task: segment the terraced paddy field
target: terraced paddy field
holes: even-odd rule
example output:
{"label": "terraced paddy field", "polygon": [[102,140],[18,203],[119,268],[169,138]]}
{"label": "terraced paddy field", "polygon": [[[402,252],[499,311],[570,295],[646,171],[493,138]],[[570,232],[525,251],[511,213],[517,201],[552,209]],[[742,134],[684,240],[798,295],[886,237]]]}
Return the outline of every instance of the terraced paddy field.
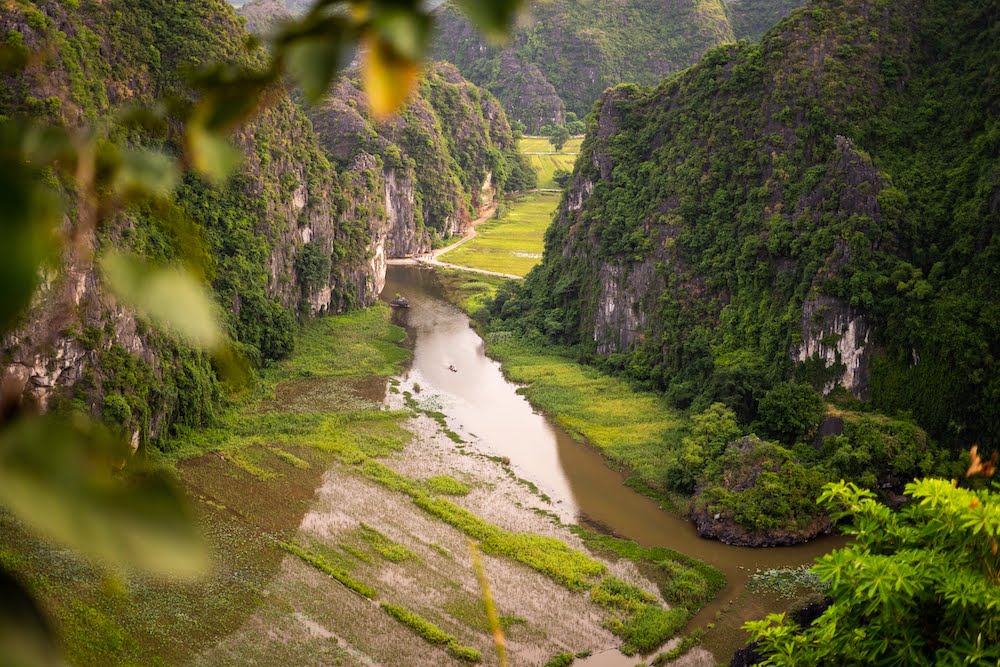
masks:
{"label": "terraced paddy field", "polygon": [[561,169],[571,172],[583,141],[583,137],[572,137],[560,151],[556,151],[546,137],[523,137],[519,142],[519,147],[521,151],[528,159],[532,167],[539,175],[538,187],[544,189],[556,189],[560,187],[553,179],[556,170]]}
{"label": "terraced paddy field", "polygon": [[512,275],[524,276],[541,261],[545,231],[560,200],[560,193],[546,192],[534,192],[518,198],[509,203],[509,208],[499,218],[479,226],[475,238],[453,250],[441,255],[438,260],[446,263]]}
{"label": "terraced paddy field", "polygon": [[[555,152],[552,145],[547,137],[526,136],[519,139],[519,147],[522,152],[527,153],[532,153]],[[579,153],[583,140],[583,136],[570,137],[561,152],[575,155]]]}

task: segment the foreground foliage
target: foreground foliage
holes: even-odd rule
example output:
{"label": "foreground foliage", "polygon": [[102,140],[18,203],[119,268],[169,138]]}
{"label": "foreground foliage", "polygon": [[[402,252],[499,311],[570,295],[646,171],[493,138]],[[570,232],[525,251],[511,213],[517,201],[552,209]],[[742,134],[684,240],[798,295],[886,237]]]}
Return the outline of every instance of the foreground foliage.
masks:
{"label": "foreground foliage", "polygon": [[1000,487],[960,488],[945,479],[924,478],[907,485],[906,492],[913,499],[897,513],[877,501],[874,494],[847,482],[828,485],[819,499],[835,517],[851,520],[843,530],[855,538],[851,544],[819,559],[813,571],[826,584],[833,604],[807,628],[800,628],[780,614],[745,626],[760,643],[758,651],[767,656],[766,665],[940,665],[947,664],[996,665],[1000,659]]}

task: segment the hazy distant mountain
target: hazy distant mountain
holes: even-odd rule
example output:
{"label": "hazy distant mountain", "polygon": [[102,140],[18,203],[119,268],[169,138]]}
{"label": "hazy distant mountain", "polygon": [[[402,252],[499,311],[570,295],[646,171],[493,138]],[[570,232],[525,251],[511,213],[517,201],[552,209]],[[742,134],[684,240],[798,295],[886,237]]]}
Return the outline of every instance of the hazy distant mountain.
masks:
{"label": "hazy distant mountain", "polygon": [[496,47],[485,40],[455,7],[444,8],[434,56],[455,63],[467,78],[489,89],[502,101],[512,119],[522,121],[531,131],[551,122],[563,123],[566,111],[583,117],[606,87],[625,82],[653,85],[664,76],[694,64],[708,48],[744,37],[754,37],[804,0],[622,0],[615,2],[580,2],[573,0],[551,0],[531,3],[509,45]]}

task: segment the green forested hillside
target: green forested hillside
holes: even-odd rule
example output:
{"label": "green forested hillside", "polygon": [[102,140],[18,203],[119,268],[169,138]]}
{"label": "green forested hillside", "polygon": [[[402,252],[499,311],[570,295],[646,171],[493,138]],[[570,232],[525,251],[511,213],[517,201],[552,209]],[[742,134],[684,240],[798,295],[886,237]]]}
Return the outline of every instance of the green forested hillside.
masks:
{"label": "green forested hillside", "polygon": [[[819,1],[778,25],[758,43],[713,48],[697,65],[651,89],[625,85],[606,93],[596,107],[573,179],[548,237],[544,263],[494,306],[496,328],[522,327],[540,339],[574,344],[581,353],[666,392],[673,403],[700,413],[716,401],[728,405],[749,429],[778,438],[787,414],[766,424],[761,401],[793,379],[829,393],[847,409],[913,417],[942,446],[978,441],[995,448],[1000,428],[996,359],[1000,349],[1000,240],[1000,139],[997,55],[1000,38],[996,3]],[[896,455],[864,453],[849,428],[823,457],[884,469]],[[778,451],[752,469],[788,470]],[[748,442],[732,453],[745,462],[764,451]],[[815,429],[789,435],[787,445],[814,437]],[[901,451],[921,451],[910,435],[903,437]],[[803,450],[793,460],[817,462]],[[698,451],[719,453],[707,440]]]}
{"label": "green forested hillside", "polygon": [[[149,262],[196,261],[195,269],[213,285],[230,335],[251,362],[261,363],[288,353],[297,315],[340,309],[373,300],[374,275],[368,267],[370,238],[367,219],[359,219],[348,203],[373,196],[357,179],[340,176],[327,161],[303,112],[279,90],[277,102],[234,137],[243,159],[239,174],[224,184],[216,184],[186,175],[174,200],[133,208],[107,222],[72,247],[18,331],[4,343],[4,372],[21,379],[26,399],[53,407],[81,408],[100,413],[136,434],[136,442],[154,441],[174,429],[207,423],[222,395],[212,360],[117,306],[103,288],[100,275],[90,263],[90,250],[132,250]],[[263,53],[245,50],[246,33],[232,9],[222,1],[174,2],[115,0],[111,2],[5,2],[0,17],[0,33],[8,44],[32,56],[26,69],[0,79],[0,116],[29,115],[72,128],[90,124],[109,137],[139,146],[177,148],[178,138],[172,117],[151,124],[124,120],[127,109],[140,105],[151,107],[156,99],[173,100],[181,114],[191,97],[184,73],[217,61],[246,66],[260,65]],[[53,349],[62,349],[61,363],[40,369],[34,359],[50,355]],[[75,191],[72,183],[62,183],[69,198]],[[309,272],[305,258],[316,256]]]}
{"label": "green forested hillside", "polygon": [[793,10],[808,4],[802,0],[725,0],[726,8],[734,35],[738,38],[757,39]]}
{"label": "green forested hillside", "polygon": [[548,0],[531,4],[510,45],[494,47],[483,40],[455,8],[444,7],[436,51],[437,57],[455,63],[466,77],[496,94],[514,120],[522,122],[531,132],[551,123],[562,123],[567,111],[583,117],[606,87],[625,82],[650,85],[696,61],[705,51],[719,44],[759,35],[765,22],[780,19],[791,8],[803,3],[785,0],[747,0],[728,5],[722,0],[630,0],[623,2]]}
{"label": "green forested hillside", "polygon": [[505,113],[493,96],[463,79],[453,65],[434,63],[426,67],[418,92],[397,115],[383,121],[376,120],[368,110],[359,80],[349,75],[340,81],[326,100],[308,111],[321,141],[331,158],[339,165],[348,166],[365,154],[377,156],[388,170],[398,170],[415,183],[414,216],[421,231],[425,229],[435,238],[444,238],[459,232],[500,192],[534,188],[538,180],[518,150]]}

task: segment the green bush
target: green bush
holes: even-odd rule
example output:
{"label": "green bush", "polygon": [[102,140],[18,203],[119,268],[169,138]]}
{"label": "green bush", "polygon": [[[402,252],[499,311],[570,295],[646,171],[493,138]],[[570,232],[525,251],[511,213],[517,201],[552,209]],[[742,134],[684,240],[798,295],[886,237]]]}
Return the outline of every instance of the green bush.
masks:
{"label": "green bush", "polygon": [[827,484],[819,500],[835,517],[852,521],[847,530],[855,537],[850,544],[819,558],[813,572],[829,586],[830,606],[809,627],[800,627],[781,614],[768,616],[766,620],[748,623],[745,627],[760,643],[757,650],[766,657],[765,666],[901,664],[919,666],[960,664],[989,665],[1000,664],[1000,557],[996,548],[1000,534],[1000,485],[977,490],[956,487],[949,480],[925,478],[907,485],[906,492],[913,499],[897,513],[876,501],[874,494],[849,483]]}
{"label": "green bush", "polygon": [[308,294],[327,284],[332,266],[330,255],[324,251],[322,242],[313,240],[303,245],[295,256],[294,268],[304,292]]}
{"label": "green bush", "polygon": [[703,412],[692,416],[691,435],[682,439],[681,446],[676,449],[665,451],[666,471],[664,483],[666,487],[686,494],[691,494],[702,477],[706,462],[720,456],[728,443],[741,436],[743,431],[737,422],[735,413],[721,403],[715,403]]}
{"label": "green bush", "polygon": [[656,605],[645,605],[627,621],[612,619],[608,624],[609,629],[624,640],[620,650],[627,655],[633,655],[637,653],[648,653],[656,649],[681,630],[690,618],[689,612],[684,608],[666,609]]}
{"label": "green bush", "polygon": [[730,444],[722,454],[707,466],[703,486],[694,500],[694,510],[711,514],[720,513],[755,535],[804,529],[812,525],[823,514],[815,501],[825,480],[822,471],[803,466],[790,450],[776,444],[763,442],[752,436]]}
{"label": "green bush", "polygon": [[759,404],[757,417],[759,425],[767,435],[774,437],[787,444],[809,439],[814,435],[823,417],[824,407],[822,397],[808,384],[789,382],[783,382],[774,386],[764,395]]}
{"label": "green bush", "polygon": [[124,397],[116,393],[107,393],[103,398],[101,416],[109,423],[120,425],[126,425],[132,420],[132,412],[128,403]]}
{"label": "green bush", "polygon": [[567,652],[563,652],[554,656],[548,661],[545,663],[544,667],[567,667],[572,664],[575,660],[574,654]]}

